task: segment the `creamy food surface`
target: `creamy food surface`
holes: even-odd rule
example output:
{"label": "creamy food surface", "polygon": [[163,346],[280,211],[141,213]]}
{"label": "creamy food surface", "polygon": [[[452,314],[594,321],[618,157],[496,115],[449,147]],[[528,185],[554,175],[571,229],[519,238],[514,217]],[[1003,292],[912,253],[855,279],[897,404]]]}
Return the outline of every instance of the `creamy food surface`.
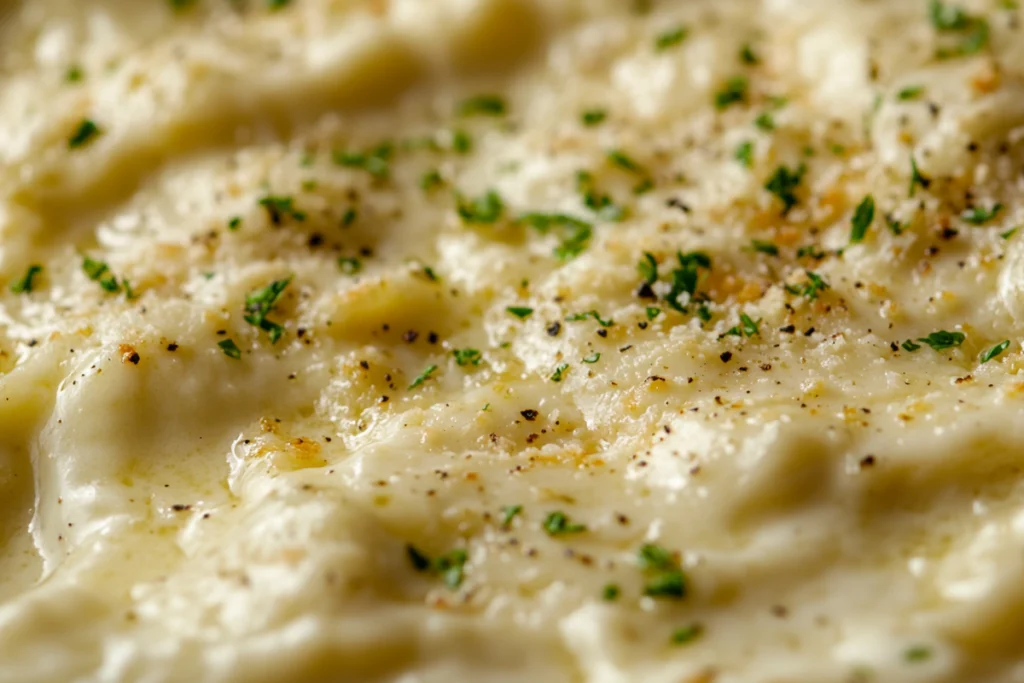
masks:
{"label": "creamy food surface", "polygon": [[1024,230],[1024,16],[1014,0],[690,0],[6,0],[0,7],[0,682],[352,682],[819,683],[1024,681]]}

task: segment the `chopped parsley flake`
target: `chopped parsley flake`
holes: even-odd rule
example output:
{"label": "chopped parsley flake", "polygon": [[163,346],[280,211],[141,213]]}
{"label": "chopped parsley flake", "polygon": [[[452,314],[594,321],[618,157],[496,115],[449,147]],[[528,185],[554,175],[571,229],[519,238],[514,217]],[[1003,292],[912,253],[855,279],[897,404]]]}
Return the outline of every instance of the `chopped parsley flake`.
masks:
{"label": "chopped parsley flake", "polygon": [[598,125],[604,122],[607,117],[607,111],[603,109],[595,109],[597,108],[584,111],[581,115],[581,120],[584,125],[590,127]]}
{"label": "chopped parsley flake", "polygon": [[852,218],[852,224],[850,236],[850,243],[854,244],[862,242],[874,218],[875,208],[875,202],[873,196],[869,194],[863,198],[856,208]]}
{"label": "chopped parsley flake", "polygon": [[82,267],[88,278],[98,283],[102,289],[109,293],[116,293],[121,290],[121,286],[114,274],[110,272],[109,267],[106,263],[94,260],[86,256],[83,259]]}
{"label": "chopped parsley flake", "polygon": [[678,561],[672,553],[663,547],[655,544],[645,544],[638,550],[638,562],[641,568],[651,576],[644,587],[644,595],[651,597],[666,597],[680,599],[686,596],[686,578],[680,566]]}
{"label": "chopped parsley flake", "polygon": [[754,51],[749,43],[745,43],[741,48],[739,54],[740,61],[744,64],[754,66],[760,63],[760,59]]}
{"label": "chopped parsley flake", "polygon": [[720,110],[726,109],[733,104],[746,102],[748,95],[748,81],[746,77],[742,76],[736,76],[727,80],[720,91],[715,94],[715,107]]}
{"label": "chopped parsley flake", "polygon": [[930,334],[926,337],[916,339],[930,346],[933,350],[938,351],[944,350],[960,346],[966,340],[966,334],[959,332],[952,332],[941,330]]}
{"label": "chopped parsley flake", "polygon": [[431,376],[438,368],[438,366],[433,364],[429,366],[415,378],[413,382],[409,385],[408,390],[412,390],[422,385],[426,381],[431,378]]}
{"label": "chopped parsley flake", "polygon": [[273,309],[277,301],[283,292],[291,282],[292,276],[284,279],[274,281],[262,288],[253,291],[246,295],[244,320],[249,323],[267,332],[272,344],[276,343],[283,334],[284,330],[282,326],[267,319],[268,315]]}
{"label": "chopped parsley flake", "polygon": [[452,352],[456,361],[459,366],[465,366],[470,365],[475,366],[480,364],[482,360],[482,355],[479,350],[472,348],[466,348],[464,349],[456,349]]}
{"label": "chopped parsley flake", "polygon": [[923,176],[920,172],[916,163],[916,159],[912,156],[910,157],[911,169],[911,175],[909,191],[909,197],[913,199],[917,187],[919,186],[923,189],[927,190],[930,185],[931,180]]}
{"label": "chopped parsley flake", "polygon": [[228,221],[227,226],[229,231],[236,231],[241,228],[242,222],[242,218],[239,216],[234,216]]}
{"label": "chopped parsley flake", "polygon": [[621,588],[616,584],[610,583],[605,585],[602,591],[602,599],[609,602],[617,600],[621,594]]}
{"label": "chopped parsley flake", "polygon": [[43,266],[36,264],[32,264],[28,268],[24,276],[20,279],[10,284],[9,289],[13,294],[29,293],[33,291],[34,278],[43,271]]}
{"label": "chopped parsley flake", "polygon": [[908,662],[920,662],[930,659],[932,655],[931,649],[926,646],[916,645],[907,649],[904,653],[904,659]]}
{"label": "chopped parsley flake", "polygon": [[614,149],[608,151],[606,156],[609,162],[618,167],[629,172],[641,175],[646,175],[645,171],[641,165],[623,152],[620,150]]}
{"label": "chopped parsley flake", "polygon": [[349,227],[354,223],[358,216],[356,209],[350,207],[345,210],[342,216],[341,223],[341,227]]}
{"label": "chopped parsley flake", "polygon": [[229,357],[237,360],[241,358],[241,351],[234,341],[231,338],[222,340],[217,344],[224,354]]}
{"label": "chopped parsley flake", "polygon": [[554,372],[550,377],[551,381],[556,382],[561,382],[563,378],[564,373],[568,370],[570,366],[566,363],[562,363],[557,366]]}
{"label": "chopped parsley flake", "polygon": [[765,132],[771,132],[775,130],[775,124],[773,116],[770,112],[762,112],[754,121],[754,126]]}
{"label": "chopped parsley flake", "polygon": [[491,189],[481,196],[474,198],[467,198],[456,192],[457,212],[464,222],[470,224],[492,224],[500,219],[504,211],[504,204],[500,196],[495,190]]}
{"label": "chopped parsley flake", "polygon": [[974,225],[981,225],[989,221],[994,219],[1004,206],[1000,203],[996,203],[991,209],[985,209],[981,207],[974,207],[961,213],[961,219]]}
{"label": "chopped parsley flake", "polygon": [[684,303],[680,299],[685,293],[687,302],[695,294],[699,278],[699,268],[710,269],[711,265],[710,257],[701,252],[693,252],[687,253],[677,252],[677,256],[680,266],[672,271],[671,275],[672,279],[671,287],[665,299],[670,307],[682,313],[687,313]]}
{"label": "chopped parsley flake", "polygon": [[468,559],[468,553],[463,549],[454,549],[432,560],[427,555],[409,543],[406,547],[406,555],[414,569],[418,572],[435,574],[441,576],[446,586],[453,590],[459,587],[464,579],[464,566]]}
{"label": "chopped parsley flake", "polygon": [[84,73],[80,66],[72,65],[67,70],[65,76],[65,80],[70,83],[76,83],[81,81],[84,77]]}
{"label": "chopped parsley flake", "polygon": [[908,339],[901,344],[901,348],[908,352],[913,352],[919,350],[921,347],[921,345],[915,343],[911,340]]}
{"label": "chopped parsley flake", "polygon": [[472,150],[473,144],[472,138],[466,131],[459,129],[452,131],[452,137],[451,142],[452,150],[458,154],[467,154]]}
{"label": "chopped parsley flake", "polygon": [[751,337],[755,335],[759,335],[759,326],[760,320],[754,321],[747,313],[741,313],[740,316],[741,324],[743,333],[748,337]]}
{"label": "chopped parsley flake", "polygon": [[490,94],[485,94],[469,98],[461,102],[458,110],[460,115],[464,117],[481,115],[482,116],[505,116],[507,109],[505,101],[501,96]]}
{"label": "chopped parsley flake", "polygon": [[795,192],[796,188],[801,184],[807,166],[801,164],[794,172],[786,166],[779,166],[763,187],[776,196],[784,204],[783,215],[786,215],[799,202]]}
{"label": "chopped parsley flake", "polygon": [[807,282],[798,286],[786,285],[785,288],[789,293],[803,296],[810,300],[816,300],[821,292],[830,288],[829,284],[819,275],[811,271],[805,271]]}
{"label": "chopped parsley flake", "polygon": [[677,645],[682,645],[690,643],[698,639],[703,633],[703,628],[700,624],[695,623],[675,629],[672,634],[671,639],[672,644]]}
{"label": "chopped parsley flake", "polygon": [[1008,349],[1010,345],[1010,340],[1006,340],[985,351],[982,355],[979,361],[983,364],[986,363],[1000,355]]}
{"label": "chopped parsley flake", "polygon": [[688,28],[682,26],[664,31],[655,38],[655,50],[660,52],[678,45],[684,41],[688,34]]}
{"label": "chopped parsley flake", "polygon": [[585,525],[571,522],[567,515],[563,512],[559,511],[553,511],[545,519],[543,523],[543,530],[550,536],[554,536],[584,532],[588,529]]}
{"label": "chopped parsley flake", "polygon": [[82,119],[75,130],[68,139],[68,149],[74,149],[84,147],[104,132],[90,119]]}
{"label": "chopped parsley flake", "polygon": [[1002,239],[1006,239],[1007,240],[1011,238],[1019,230],[1019,226],[1010,229],[1004,232],[1000,235]]}
{"label": "chopped parsley flake", "polygon": [[647,306],[645,309],[645,313],[649,321],[656,318],[662,311],[660,308],[652,306]]}
{"label": "chopped parsley flake", "polygon": [[513,520],[522,513],[523,505],[514,505],[504,506],[501,508],[502,518],[501,526],[504,528],[508,529],[511,525]]}
{"label": "chopped parsley flake", "polygon": [[294,207],[294,198],[289,196],[277,196],[269,195],[260,199],[258,203],[267,213],[270,220],[273,225],[281,225],[285,217],[290,217],[295,220],[301,222],[306,220],[306,213],[299,210]]}
{"label": "chopped parsley flake", "polygon": [[588,318],[592,318],[599,323],[601,327],[609,327],[614,325],[614,321],[610,319],[603,319],[597,310],[592,310],[585,312],[573,314],[566,317],[564,321],[572,322],[585,320]]}
{"label": "chopped parsley flake", "polygon": [[946,43],[937,50],[936,56],[941,59],[951,58],[976,54],[986,47],[989,41],[989,24],[984,18],[968,14],[961,7],[938,0],[931,0],[929,10],[931,22],[938,32],[956,34],[956,43]]}
{"label": "chopped parsley flake", "polygon": [[910,85],[905,87],[904,87],[898,91],[896,96],[899,101],[907,101],[917,99],[925,90],[924,86],[920,85]]}
{"label": "chopped parsley flake", "polygon": [[374,178],[382,180],[388,178],[390,174],[390,161],[393,150],[391,143],[385,141],[369,152],[334,151],[332,157],[335,164],[345,167],[362,169],[371,174]]}
{"label": "chopped parsley flake", "polygon": [[582,359],[582,363],[592,364],[598,362],[602,356],[599,352],[594,352],[593,354]]}
{"label": "chopped parsley flake", "polygon": [[750,249],[755,252],[762,253],[773,256],[778,256],[779,252],[778,248],[773,242],[756,239],[753,239],[751,243]]}
{"label": "chopped parsley flake", "polygon": [[354,275],[361,271],[363,267],[362,263],[359,258],[351,257],[339,257],[337,263],[342,273],[349,275]]}
{"label": "chopped parsley flake", "polygon": [[626,211],[621,207],[615,204],[609,196],[598,191],[592,174],[586,171],[578,171],[576,176],[577,182],[577,190],[582,196],[583,204],[601,219],[611,221],[619,221],[623,219]]}
{"label": "chopped parsley flake", "polygon": [[566,214],[556,213],[542,213],[532,212],[520,216],[516,223],[529,225],[542,234],[546,234],[554,228],[563,228],[563,242],[554,248],[553,253],[559,260],[566,261],[576,257],[585,250],[592,235],[592,225],[584,220]]}
{"label": "chopped parsley flake", "polygon": [[506,311],[519,318],[520,319],[524,319],[530,316],[534,312],[534,308],[524,307],[519,307],[511,306],[506,308]]}
{"label": "chopped parsley flake", "polygon": [[648,285],[653,285],[658,279],[658,271],[657,262],[654,256],[649,252],[644,252],[644,258],[639,261],[637,265],[637,269],[640,275]]}
{"label": "chopped parsley flake", "polygon": [[889,229],[894,235],[899,236],[909,227],[907,223],[902,223],[890,216],[886,216],[886,224]]}
{"label": "chopped parsley flake", "polygon": [[754,143],[751,141],[744,141],[738,145],[734,153],[734,158],[747,168],[751,168],[753,165],[753,161]]}
{"label": "chopped parsley flake", "polygon": [[444,185],[444,180],[440,173],[437,169],[433,169],[424,173],[420,181],[420,187],[426,192]]}

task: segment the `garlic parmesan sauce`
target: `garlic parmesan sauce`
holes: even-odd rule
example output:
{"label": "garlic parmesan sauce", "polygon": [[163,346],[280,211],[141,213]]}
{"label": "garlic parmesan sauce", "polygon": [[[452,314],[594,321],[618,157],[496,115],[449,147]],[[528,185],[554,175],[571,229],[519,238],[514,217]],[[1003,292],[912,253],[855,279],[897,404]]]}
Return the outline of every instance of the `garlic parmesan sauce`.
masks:
{"label": "garlic parmesan sauce", "polygon": [[0,8],[0,682],[21,682],[765,683],[1024,682],[1024,229],[1024,15],[1012,0],[5,0]]}

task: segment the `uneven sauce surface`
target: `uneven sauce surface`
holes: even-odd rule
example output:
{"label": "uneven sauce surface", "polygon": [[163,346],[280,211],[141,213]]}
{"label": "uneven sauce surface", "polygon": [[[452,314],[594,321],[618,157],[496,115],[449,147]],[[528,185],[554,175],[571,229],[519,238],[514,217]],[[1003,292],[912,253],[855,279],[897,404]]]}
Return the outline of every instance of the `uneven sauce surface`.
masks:
{"label": "uneven sauce surface", "polygon": [[0,630],[0,681],[360,682],[817,683],[1024,681],[1024,230],[1024,18],[1013,0],[944,3],[913,0],[650,0],[10,0],[0,3]]}

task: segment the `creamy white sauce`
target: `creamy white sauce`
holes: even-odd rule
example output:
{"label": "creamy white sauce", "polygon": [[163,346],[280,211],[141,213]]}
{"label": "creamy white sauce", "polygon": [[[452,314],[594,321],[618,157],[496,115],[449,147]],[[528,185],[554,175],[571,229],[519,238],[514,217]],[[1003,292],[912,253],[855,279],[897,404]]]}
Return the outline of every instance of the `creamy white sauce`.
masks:
{"label": "creamy white sauce", "polygon": [[[1024,155],[1024,54],[1020,11],[995,0],[947,6],[936,27],[925,2],[407,0],[293,0],[275,11],[262,1],[199,0],[178,11],[160,0],[0,2],[0,402],[0,681],[450,681],[713,682],[1024,681],[1024,596],[1022,302]],[[260,326],[245,321],[247,294],[290,277]],[[853,214],[869,193],[877,209],[862,241],[851,244]],[[678,251],[699,277],[671,306]],[[795,175],[789,212],[776,182],[781,168]],[[659,266],[648,296],[641,287],[648,252]],[[30,291],[11,290],[37,264]],[[646,569],[639,552],[667,555]],[[474,97],[484,113],[459,113]]]}

